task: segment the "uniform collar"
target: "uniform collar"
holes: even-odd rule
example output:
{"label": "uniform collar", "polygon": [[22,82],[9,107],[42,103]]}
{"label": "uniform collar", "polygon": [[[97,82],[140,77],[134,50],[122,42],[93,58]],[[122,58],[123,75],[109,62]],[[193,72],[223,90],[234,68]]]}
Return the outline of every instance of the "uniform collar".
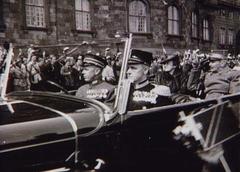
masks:
{"label": "uniform collar", "polygon": [[95,80],[91,82],[91,85],[97,85],[100,81],[99,80]]}
{"label": "uniform collar", "polygon": [[135,89],[139,89],[144,87],[148,85],[149,84],[149,80],[147,79],[137,84],[135,84]]}

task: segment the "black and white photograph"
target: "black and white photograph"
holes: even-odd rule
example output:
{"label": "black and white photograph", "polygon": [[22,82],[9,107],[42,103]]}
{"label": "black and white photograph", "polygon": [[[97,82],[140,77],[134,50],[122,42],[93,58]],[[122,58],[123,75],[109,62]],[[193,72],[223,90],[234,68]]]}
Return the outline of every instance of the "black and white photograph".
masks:
{"label": "black and white photograph", "polygon": [[0,0],[0,172],[240,172],[240,0]]}

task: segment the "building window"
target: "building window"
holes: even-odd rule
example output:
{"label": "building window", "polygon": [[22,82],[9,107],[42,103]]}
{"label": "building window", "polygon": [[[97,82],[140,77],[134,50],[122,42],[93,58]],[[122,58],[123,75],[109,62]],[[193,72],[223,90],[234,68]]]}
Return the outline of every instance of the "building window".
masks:
{"label": "building window", "polygon": [[203,22],[203,40],[208,41],[210,40],[210,32],[209,23],[208,19],[204,19]]}
{"label": "building window", "polygon": [[88,31],[92,30],[91,29],[91,25],[90,10],[90,4],[88,0],[75,0],[75,12],[76,28],[77,30]]}
{"label": "building window", "polygon": [[142,33],[147,32],[147,8],[145,4],[141,1],[131,1],[129,5],[129,31],[132,32],[137,32]]}
{"label": "building window", "polygon": [[225,28],[220,28],[219,37],[219,41],[220,45],[225,45],[226,41],[226,32]]}
{"label": "building window", "polygon": [[173,35],[179,35],[179,14],[178,9],[174,6],[169,6],[168,9],[168,34]]}
{"label": "building window", "polygon": [[191,25],[192,31],[192,36],[193,38],[197,38],[198,36],[198,27],[197,14],[194,12],[192,12],[192,18],[191,22],[192,26]]}
{"label": "building window", "polygon": [[232,19],[234,18],[234,14],[231,10],[229,13],[229,18]]}
{"label": "building window", "polygon": [[26,23],[27,27],[30,27],[45,28],[46,26],[45,11],[44,0],[27,0],[25,1],[26,19]]}
{"label": "building window", "polygon": [[233,31],[234,30],[230,29],[228,31],[228,45],[233,45],[233,38],[234,36]]}

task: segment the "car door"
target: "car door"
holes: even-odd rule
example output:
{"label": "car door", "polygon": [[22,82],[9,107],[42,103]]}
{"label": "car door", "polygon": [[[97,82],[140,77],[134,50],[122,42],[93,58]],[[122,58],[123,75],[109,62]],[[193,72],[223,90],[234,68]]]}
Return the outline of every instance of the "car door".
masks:
{"label": "car door", "polygon": [[131,111],[126,114],[124,118],[123,129],[123,135],[125,142],[126,140],[125,147],[128,149],[127,152],[132,152],[130,156],[125,156],[131,159],[138,159],[136,164],[147,161],[154,162],[150,160],[155,158],[152,156],[157,156],[163,153],[163,151],[168,151],[167,148],[172,146],[169,144],[176,144],[172,140],[172,131],[177,124],[177,113],[174,111],[164,110],[166,111],[154,110],[141,110],[137,111]]}
{"label": "car door", "polygon": [[[130,111],[126,113],[123,117],[122,140],[124,140],[125,150],[125,163],[131,168],[139,170],[146,168],[145,170],[162,168],[160,169],[166,169],[169,171],[176,171],[180,166],[182,170],[183,169],[188,169],[189,166],[194,165],[198,166],[198,162],[196,157],[188,151],[186,149],[179,141],[174,139],[173,130],[178,126],[179,122],[179,112],[190,113],[200,109],[209,104],[208,102],[201,104],[202,103],[191,104],[173,105],[162,107],[155,108],[144,110]],[[195,160],[192,164],[187,162],[193,162],[190,160]]]}

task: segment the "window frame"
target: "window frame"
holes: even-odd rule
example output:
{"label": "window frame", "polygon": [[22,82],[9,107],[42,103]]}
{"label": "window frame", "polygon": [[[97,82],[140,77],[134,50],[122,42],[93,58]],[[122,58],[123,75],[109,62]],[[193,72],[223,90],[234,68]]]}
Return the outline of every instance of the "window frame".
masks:
{"label": "window frame", "polygon": [[[92,16],[91,1],[89,0],[85,0],[88,2],[89,6],[89,11],[87,11],[83,9],[80,10],[76,9],[76,1],[78,0],[74,0],[74,22],[75,20],[74,26],[74,30],[78,31],[76,32],[92,33]],[[76,13],[79,12],[90,14],[89,15],[90,21],[89,25],[89,29],[78,29],[77,23],[77,19],[76,15],[77,17]]]}
{"label": "window frame", "polygon": [[[173,36],[180,36],[181,34],[180,28],[181,20],[180,22],[181,17],[179,8],[175,5],[173,4],[172,4],[168,6],[167,9],[167,34]],[[176,10],[177,14],[177,19],[173,18],[169,19],[169,8],[172,7],[173,7],[172,10],[172,16],[174,16],[174,14],[173,8],[177,9]],[[171,33],[169,29],[169,21],[173,22],[171,23],[173,26],[175,21],[177,24],[177,33],[178,34],[174,33],[175,28],[174,30],[174,25]]]}
{"label": "window frame", "polygon": [[[234,30],[231,28],[229,28],[227,32],[227,40],[226,40],[228,45],[232,46],[233,44],[234,46]],[[230,40],[230,34],[229,34],[230,32],[232,37],[231,38],[232,38],[230,42],[229,40]]]}
{"label": "window frame", "polygon": [[[202,35],[203,33],[202,37],[203,41],[209,42],[210,40],[211,42],[211,33],[210,26],[210,22],[209,18],[203,18],[202,23]],[[208,26],[206,27],[204,23],[206,20],[208,24]],[[208,39],[206,39],[206,35],[205,37],[206,33],[208,33]]]}
{"label": "window frame", "polygon": [[[127,12],[127,20],[128,32],[134,33],[135,34],[144,35],[148,35],[150,32],[150,6],[148,2],[149,1],[142,0],[130,0],[127,5],[128,5],[127,8],[128,9]],[[131,16],[136,17],[142,18],[143,16],[145,19],[145,31],[141,31],[131,30],[130,27],[131,29],[130,18]],[[130,4],[134,2],[135,1],[138,3],[138,1],[142,3],[143,4],[145,8],[145,12],[146,14],[145,16],[135,15],[131,15],[130,12]]]}
{"label": "window frame", "polygon": [[219,45],[226,45],[226,28],[222,27],[220,27],[219,30]]}
{"label": "window frame", "polygon": [[[191,16],[191,36],[192,38],[197,39],[199,36],[199,16],[197,12],[196,11],[192,11]],[[195,21],[193,21],[193,15],[196,15],[194,17]]]}
{"label": "window frame", "polygon": [[[47,0],[43,0],[43,6],[35,5],[33,5],[27,4],[27,0],[24,0],[23,2],[24,10],[24,14],[25,28],[29,29],[40,30],[47,30],[48,28],[49,22],[48,20],[49,16],[48,9],[49,9],[47,4],[46,1]],[[44,16],[44,20],[43,20],[45,24],[45,26],[31,26],[27,24],[27,6],[31,6],[41,8],[43,8]]]}

